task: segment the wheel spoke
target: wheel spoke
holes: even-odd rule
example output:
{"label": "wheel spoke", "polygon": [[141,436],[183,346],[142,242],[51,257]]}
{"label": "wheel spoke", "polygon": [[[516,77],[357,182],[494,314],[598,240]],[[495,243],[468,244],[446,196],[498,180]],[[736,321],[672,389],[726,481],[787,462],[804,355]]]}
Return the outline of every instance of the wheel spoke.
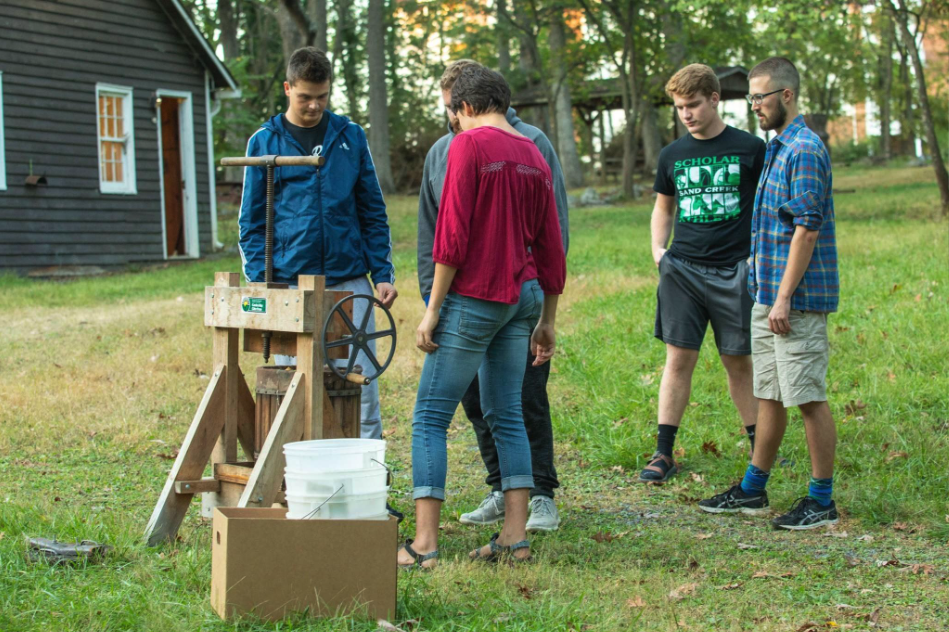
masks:
{"label": "wheel spoke", "polygon": [[388,329],[383,331],[370,333],[366,335],[366,340],[374,340],[385,337],[395,335],[395,329]]}
{"label": "wheel spoke", "polygon": [[362,331],[366,331],[368,324],[369,324],[372,313],[373,302],[370,299],[368,307],[366,310],[361,323],[360,328]]}
{"label": "wheel spoke", "polygon": [[344,324],[349,328],[351,334],[355,334],[358,330],[353,322],[345,312],[343,309],[340,308],[336,310],[343,320]]}
{"label": "wheel spoke", "polygon": [[329,349],[352,345],[355,339],[352,335],[347,337],[341,338],[335,341],[327,342],[325,346]]}
{"label": "wheel spoke", "polygon": [[355,365],[357,353],[351,351],[345,374],[351,374]]}
{"label": "wheel spoke", "polygon": [[374,354],[366,346],[363,351],[374,367],[377,372],[382,372],[382,367],[379,363]]}

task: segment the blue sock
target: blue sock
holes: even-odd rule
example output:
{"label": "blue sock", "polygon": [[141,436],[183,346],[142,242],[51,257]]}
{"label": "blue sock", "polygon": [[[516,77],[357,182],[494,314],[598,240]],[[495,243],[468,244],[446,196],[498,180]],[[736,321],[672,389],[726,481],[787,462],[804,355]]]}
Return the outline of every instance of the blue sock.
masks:
{"label": "blue sock", "polygon": [[741,484],[741,488],[746,494],[753,495],[759,495],[764,493],[770,473],[763,471],[751,464],[749,464]]}
{"label": "blue sock", "polygon": [[833,489],[833,478],[819,479],[812,477],[810,480],[808,497],[812,498],[825,507],[830,506]]}

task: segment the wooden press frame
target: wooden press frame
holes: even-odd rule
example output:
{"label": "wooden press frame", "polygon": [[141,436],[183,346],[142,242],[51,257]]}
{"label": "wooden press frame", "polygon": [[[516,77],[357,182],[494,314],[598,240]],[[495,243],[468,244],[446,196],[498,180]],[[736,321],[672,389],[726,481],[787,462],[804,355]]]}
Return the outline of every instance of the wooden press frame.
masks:
{"label": "wooden press frame", "polygon": [[[297,290],[264,283],[253,283],[241,288],[239,273],[217,272],[214,286],[205,288],[205,325],[213,328],[213,368],[209,383],[146,528],[148,545],[174,539],[195,493],[220,491],[219,478],[201,478],[209,461],[215,472],[237,462],[238,441],[247,455],[253,455],[255,402],[239,366],[239,334],[244,329],[244,351],[261,351],[260,330],[272,331],[271,352],[298,356],[296,370],[237,505],[241,507],[270,507],[278,496],[285,468],[284,444],[300,440],[342,438],[346,435],[325,389],[323,376],[322,327],[334,304],[352,292],[325,291],[325,276],[300,275]],[[267,313],[245,313],[241,305],[244,298],[258,298],[267,300]],[[338,338],[343,330],[335,318],[326,330],[328,339]],[[333,356],[347,357],[346,346],[333,349]]]}

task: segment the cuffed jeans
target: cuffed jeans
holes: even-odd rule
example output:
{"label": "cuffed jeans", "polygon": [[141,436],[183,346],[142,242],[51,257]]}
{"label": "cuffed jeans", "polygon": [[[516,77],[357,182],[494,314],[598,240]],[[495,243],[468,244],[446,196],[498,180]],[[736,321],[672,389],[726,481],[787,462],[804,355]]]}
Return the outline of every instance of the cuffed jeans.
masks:
{"label": "cuffed jeans", "polygon": [[[530,447],[533,474],[535,486],[530,493],[531,498],[538,496],[554,497],[554,490],[560,486],[554,462],[553,432],[547,388],[550,371],[550,361],[538,366],[532,366],[536,356],[528,354],[522,389],[522,406],[524,423]],[[487,471],[486,483],[495,491],[501,491],[501,476],[497,449],[494,438],[482,412],[479,382],[476,377],[463,397],[461,403],[474,429],[481,457]]]}
{"label": "cuffed jeans", "polygon": [[[361,401],[361,439],[382,439],[382,428],[378,381],[374,380],[368,385],[362,386]],[[350,291],[356,294],[373,295],[373,289],[367,277],[358,277],[326,288],[325,290]],[[358,326],[362,322],[367,308],[371,311],[366,331],[372,333],[376,331],[374,310],[370,301],[362,299],[353,301],[353,322]],[[292,366],[296,364],[296,357],[276,354],[274,358],[275,366]],[[356,364],[362,367],[367,374],[373,372],[373,367],[363,352],[359,351],[356,358]],[[376,350],[374,339],[367,343],[374,355]],[[337,365],[345,368],[349,360],[336,360]],[[349,347],[350,353],[353,347]]]}
{"label": "cuffed jeans", "polygon": [[531,333],[541,314],[544,295],[535,278],[523,284],[518,304],[512,305],[453,294],[447,296],[439,313],[439,323],[434,333],[434,341],[440,346],[425,358],[414,414],[412,447],[414,499],[429,498],[444,500],[447,468],[447,431],[460,401],[476,375],[481,385],[481,404],[486,422],[492,431],[498,454],[501,491],[533,488],[530,447],[524,425],[521,393]]}

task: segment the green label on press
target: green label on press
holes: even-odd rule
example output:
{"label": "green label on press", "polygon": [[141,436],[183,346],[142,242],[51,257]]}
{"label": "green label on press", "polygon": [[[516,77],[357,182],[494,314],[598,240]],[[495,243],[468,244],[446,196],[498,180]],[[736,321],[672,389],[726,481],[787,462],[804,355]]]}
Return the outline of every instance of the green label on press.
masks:
{"label": "green label on press", "polygon": [[267,311],[267,302],[265,298],[243,297],[241,305],[242,311],[246,313],[265,314]]}

